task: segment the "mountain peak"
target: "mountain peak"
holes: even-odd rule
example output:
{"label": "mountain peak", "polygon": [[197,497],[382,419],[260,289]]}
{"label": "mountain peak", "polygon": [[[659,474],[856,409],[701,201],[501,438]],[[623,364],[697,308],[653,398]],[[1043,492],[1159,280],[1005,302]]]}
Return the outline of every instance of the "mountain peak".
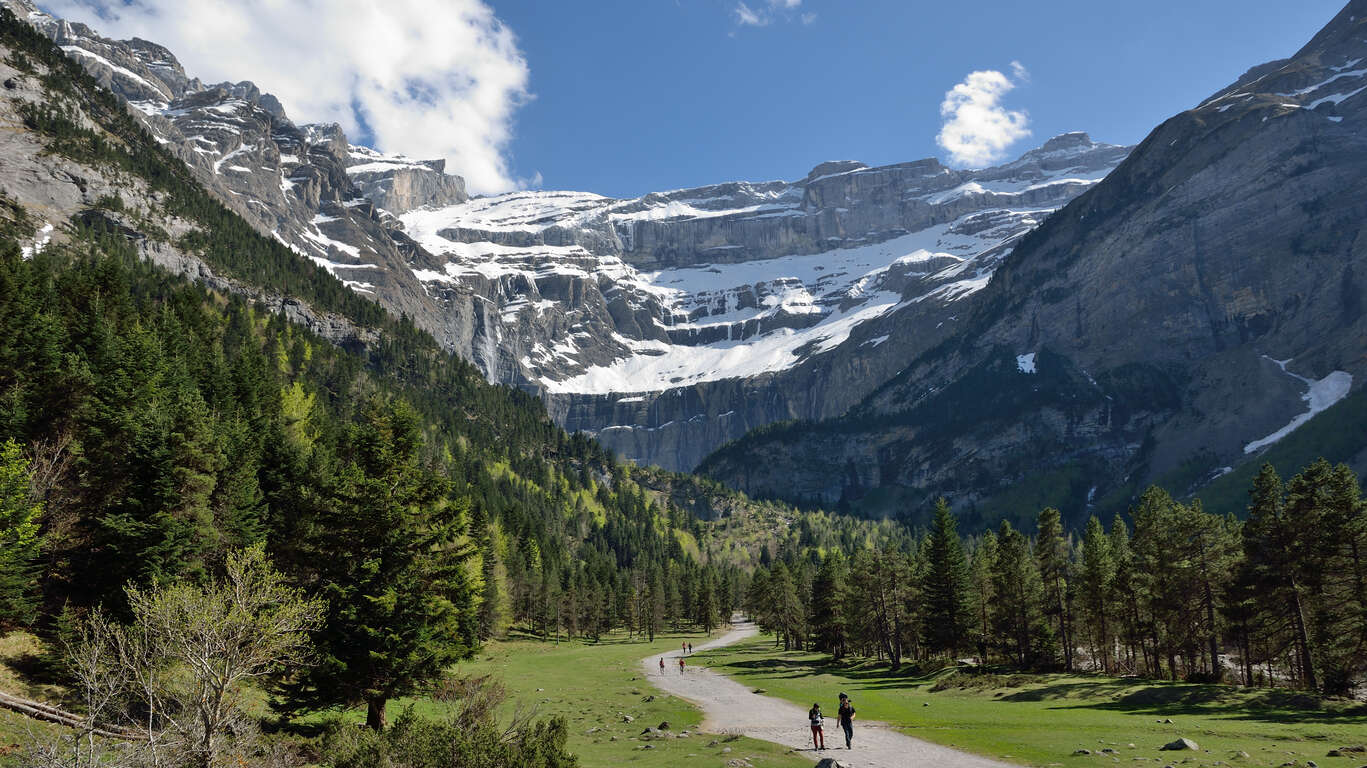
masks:
{"label": "mountain peak", "polygon": [[1087,147],[1091,147],[1094,143],[1088,133],[1081,131],[1074,131],[1057,135],[1047,141],[1040,147],[1040,151],[1049,152]]}
{"label": "mountain peak", "polygon": [[851,160],[839,160],[823,162],[814,167],[804,179],[809,182],[822,177],[847,173],[869,167],[862,162]]}

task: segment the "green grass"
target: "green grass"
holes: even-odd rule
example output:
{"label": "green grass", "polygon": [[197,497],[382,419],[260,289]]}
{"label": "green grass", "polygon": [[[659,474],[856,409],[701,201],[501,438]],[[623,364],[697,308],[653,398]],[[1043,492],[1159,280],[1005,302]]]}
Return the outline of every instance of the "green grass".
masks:
{"label": "green grass", "polygon": [[[458,665],[452,672],[462,675],[499,675],[510,695],[503,714],[510,717],[515,709],[534,710],[536,717],[559,715],[567,719],[570,734],[569,747],[585,768],[636,766],[643,768],[722,768],[730,760],[744,758],[758,768],[810,768],[813,761],[791,753],[788,748],[753,739],[703,734],[680,738],[640,740],[641,731],[667,721],[673,734],[697,728],[702,714],[687,702],[656,690],[644,674],[639,661],[648,655],[677,648],[685,638],[699,644],[704,638],[703,634],[659,634],[655,643],[627,641],[624,635],[613,635],[596,644],[577,641],[550,642],[522,639],[491,643],[475,659]],[[391,701],[388,712],[391,721],[409,705],[419,714],[440,716],[447,706],[426,698]],[[364,712],[358,709],[342,715],[347,722],[363,722]]]}
{"label": "green grass", "polygon": [[[25,670],[33,666],[37,657],[42,651],[41,642],[33,635],[21,631],[0,635],[0,690],[14,695],[57,704],[61,703],[65,692],[60,687],[33,683]],[[32,735],[40,735],[54,731],[56,726],[34,720],[7,710],[0,709],[0,766],[15,765],[15,755],[22,744],[26,743]]]}
{"label": "green grass", "polygon": [[[925,676],[887,673],[886,665],[828,666],[829,657],[820,654],[775,651],[772,640],[763,638],[705,653],[699,661],[767,693],[806,707],[814,700],[828,702],[832,712],[841,690],[853,697],[861,717],[889,722],[912,736],[979,754],[1030,766],[1087,766],[1116,761],[1133,765],[1188,765],[1273,766],[1315,760],[1321,768],[1356,768],[1367,764],[1367,753],[1335,758],[1325,757],[1330,748],[1367,742],[1367,704],[1325,701],[1288,691],[1248,690],[1227,686],[1168,683],[1079,675],[968,675],[949,670]],[[1160,746],[1179,737],[1195,740],[1201,753],[1161,752]],[[1093,751],[1091,756],[1073,755],[1080,748]],[[1102,748],[1115,750],[1114,754],[1098,754]]]}

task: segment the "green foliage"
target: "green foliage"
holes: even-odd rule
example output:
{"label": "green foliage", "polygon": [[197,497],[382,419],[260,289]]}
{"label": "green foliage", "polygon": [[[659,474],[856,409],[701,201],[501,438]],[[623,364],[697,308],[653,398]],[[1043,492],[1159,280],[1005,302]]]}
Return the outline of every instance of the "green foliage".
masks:
{"label": "green foliage", "polygon": [[39,543],[39,518],[43,509],[34,500],[31,486],[29,463],[18,444],[13,439],[0,443],[0,631],[32,621],[35,608],[36,566]]}
{"label": "green foliage", "polygon": [[941,498],[936,503],[930,536],[925,550],[927,568],[923,583],[925,610],[925,640],[929,653],[952,653],[965,647],[972,623],[971,607],[969,593],[969,566],[957,528],[956,520],[945,499]]}
{"label": "green foliage", "polygon": [[488,718],[469,720],[422,718],[409,709],[397,719],[394,727],[383,733],[343,729],[334,732],[326,741],[324,751],[326,768],[438,768],[575,768],[580,763],[566,749],[567,729],[565,721],[559,717],[533,723],[520,724],[511,734],[507,734]]}

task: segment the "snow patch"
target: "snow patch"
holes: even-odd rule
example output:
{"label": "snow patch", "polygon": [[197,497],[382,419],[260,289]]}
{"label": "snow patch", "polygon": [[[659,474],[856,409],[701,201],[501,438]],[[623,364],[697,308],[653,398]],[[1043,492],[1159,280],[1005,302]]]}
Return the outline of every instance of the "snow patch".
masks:
{"label": "snow patch", "polygon": [[1034,374],[1037,372],[1036,363],[1036,353],[1032,352],[1016,356],[1017,369],[1020,373],[1029,374]]}
{"label": "snow patch", "polygon": [[24,260],[30,260],[36,255],[42,252],[46,247],[50,243],[54,226],[50,223],[45,223],[43,227],[38,230],[37,236],[32,244],[21,247],[21,258]]}
{"label": "snow patch", "polygon": [[1295,374],[1287,369],[1290,359],[1280,361],[1264,356],[1279,366],[1282,371],[1306,384],[1308,389],[1302,398],[1308,405],[1308,411],[1297,416],[1285,426],[1269,435],[1244,445],[1244,453],[1249,454],[1275,443],[1293,432],[1316,415],[1338,402],[1348,395],[1352,384],[1352,375],[1343,371],[1335,371],[1318,380],[1314,380]]}

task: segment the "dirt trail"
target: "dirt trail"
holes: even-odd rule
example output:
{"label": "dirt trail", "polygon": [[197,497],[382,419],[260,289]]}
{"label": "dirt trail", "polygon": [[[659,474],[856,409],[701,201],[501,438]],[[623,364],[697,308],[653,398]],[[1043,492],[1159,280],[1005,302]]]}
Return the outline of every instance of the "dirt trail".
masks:
{"label": "dirt trail", "polygon": [[[716,733],[735,732],[801,750],[812,756],[814,762],[830,756],[849,768],[906,768],[910,766],[932,766],[950,768],[1013,768],[1008,764],[965,753],[910,737],[895,730],[886,724],[856,717],[853,750],[845,750],[842,732],[834,716],[836,691],[813,691],[813,700],[821,701],[826,717],[824,732],[827,747],[825,751],[813,751],[805,708],[772,697],[756,694],[743,684],[704,667],[694,667],[692,657],[686,658],[686,673],[681,674],[678,667],[679,649],[645,658],[642,663],[650,681],[659,688],[698,705],[704,712],[703,730]],[[696,646],[694,652],[730,645],[754,636],[759,632],[752,622],[736,622],[732,631],[715,640]],[[658,663],[663,657],[666,670],[661,674]]]}

